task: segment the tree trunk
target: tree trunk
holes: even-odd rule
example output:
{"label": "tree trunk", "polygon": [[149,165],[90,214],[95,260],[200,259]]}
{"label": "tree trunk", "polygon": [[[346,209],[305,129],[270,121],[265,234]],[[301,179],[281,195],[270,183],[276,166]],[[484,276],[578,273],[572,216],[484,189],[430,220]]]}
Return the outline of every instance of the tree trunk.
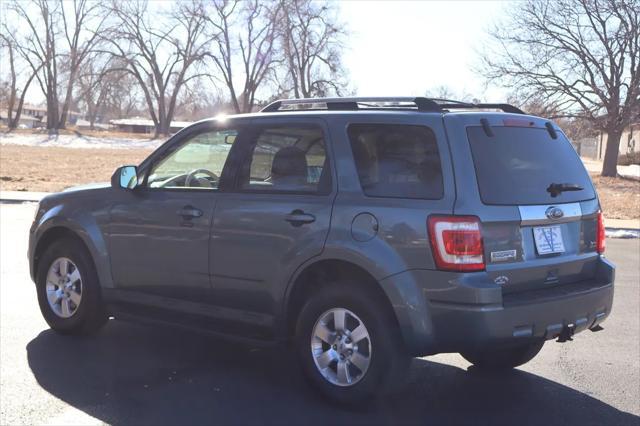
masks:
{"label": "tree trunk", "polygon": [[162,117],[159,121],[157,129],[157,133],[161,136],[168,136],[170,132],[170,122],[167,117]]}
{"label": "tree trunk", "polygon": [[619,148],[622,131],[616,129],[616,130],[607,131],[607,142],[601,175],[601,176],[612,177],[617,177],[617,164],[619,152]]}
{"label": "tree trunk", "polygon": [[[62,112],[58,124],[58,128],[65,129],[68,118],[68,113],[71,104],[73,92],[73,86],[75,78],[75,70],[72,69],[69,76],[65,98],[63,105]],[[77,65],[72,64],[72,67],[76,67]]]}
{"label": "tree trunk", "polygon": [[10,129],[16,127],[11,127],[11,123],[15,122],[12,117],[13,117],[13,111],[15,103],[16,97],[16,77],[14,57],[13,46],[10,44],[8,44],[11,79],[10,95],[8,100],[7,109],[7,117]]}
{"label": "tree trunk", "polygon": [[28,79],[22,92],[16,109],[14,118],[10,120],[9,125],[9,129],[14,129],[18,127],[24,103],[25,96],[28,88],[31,82],[35,76],[35,74],[32,74],[29,79]]}

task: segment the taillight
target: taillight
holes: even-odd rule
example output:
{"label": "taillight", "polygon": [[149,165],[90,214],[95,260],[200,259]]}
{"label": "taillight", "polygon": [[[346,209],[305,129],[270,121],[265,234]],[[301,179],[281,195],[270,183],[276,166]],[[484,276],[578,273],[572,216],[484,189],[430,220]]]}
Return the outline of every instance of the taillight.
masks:
{"label": "taillight", "polygon": [[605,249],[605,241],[606,237],[604,219],[602,212],[599,212],[597,218],[597,252],[600,254],[604,253]]}
{"label": "taillight", "polygon": [[456,271],[479,271],[485,269],[480,221],[476,216],[431,216],[428,220],[428,227],[431,245],[437,269]]}

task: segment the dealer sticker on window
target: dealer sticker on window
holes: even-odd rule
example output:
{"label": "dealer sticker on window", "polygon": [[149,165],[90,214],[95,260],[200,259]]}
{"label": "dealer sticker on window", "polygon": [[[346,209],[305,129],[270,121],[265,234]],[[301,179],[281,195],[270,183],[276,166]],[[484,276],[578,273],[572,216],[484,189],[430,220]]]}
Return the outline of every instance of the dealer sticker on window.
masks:
{"label": "dealer sticker on window", "polygon": [[539,255],[543,255],[555,253],[563,253],[565,249],[560,225],[555,226],[541,227],[534,227],[533,230],[536,248]]}

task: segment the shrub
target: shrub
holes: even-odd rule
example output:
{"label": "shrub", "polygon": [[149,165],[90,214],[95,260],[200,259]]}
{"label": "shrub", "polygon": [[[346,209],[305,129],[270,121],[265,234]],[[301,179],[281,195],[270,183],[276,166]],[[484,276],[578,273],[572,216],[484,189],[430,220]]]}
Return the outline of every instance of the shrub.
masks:
{"label": "shrub", "polygon": [[640,164],[640,151],[636,151],[627,154],[621,155],[618,158],[618,165],[622,165],[624,166],[634,164]]}

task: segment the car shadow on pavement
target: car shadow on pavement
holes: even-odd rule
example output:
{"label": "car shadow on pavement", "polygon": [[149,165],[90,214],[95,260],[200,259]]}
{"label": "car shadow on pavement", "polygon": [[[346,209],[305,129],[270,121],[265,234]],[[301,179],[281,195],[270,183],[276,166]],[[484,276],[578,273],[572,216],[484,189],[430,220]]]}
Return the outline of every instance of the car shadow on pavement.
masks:
{"label": "car shadow on pavement", "polygon": [[111,321],[98,335],[84,338],[61,336],[50,330],[43,331],[27,345],[29,366],[38,382],[49,393],[101,421],[112,424],[172,424],[181,425],[204,424],[368,424],[536,424],[631,424],[638,425],[639,417],[619,410],[588,395],[533,374],[518,370],[496,376],[420,359],[414,361],[409,385],[400,393],[357,408],[340,407],[325,401],[306,385],[292,359],[288,346],[255,348],[176,330],[150,327]]}

